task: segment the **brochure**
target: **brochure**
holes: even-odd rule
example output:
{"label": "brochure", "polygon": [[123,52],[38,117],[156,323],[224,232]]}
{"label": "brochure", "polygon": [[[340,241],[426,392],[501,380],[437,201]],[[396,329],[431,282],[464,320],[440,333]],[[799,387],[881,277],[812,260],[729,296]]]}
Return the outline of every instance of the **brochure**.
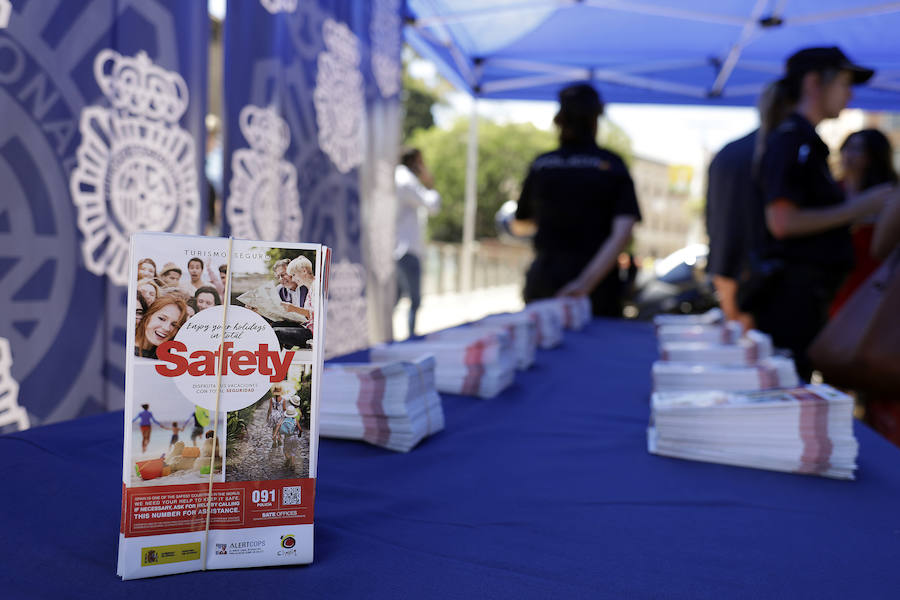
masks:
{"label": "brochure", "polygon": [[317,244],[252,241],[140,232],[131,238],[128,307],[122,511],[117,573],[125,580],[199,570],[309,563],[313,561],[313,515],[318,443],[320,382],[322,377],[327,288],[330,250]]}

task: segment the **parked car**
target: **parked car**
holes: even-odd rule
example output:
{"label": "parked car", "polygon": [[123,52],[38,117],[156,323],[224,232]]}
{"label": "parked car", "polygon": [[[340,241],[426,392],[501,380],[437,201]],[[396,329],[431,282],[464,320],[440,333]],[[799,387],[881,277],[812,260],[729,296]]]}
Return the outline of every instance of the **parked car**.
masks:
{"label": "parked car", "polygon": [[704,312],[717,305],[713,285],[704,271],[708,254],[708,246],[704,244],[692,244],[673,253],[655,262],[652,269],[638,274],[633,295],[626,303],[625,315],[632,318],[649,319],[658,314],[665,313],[688,314]]}

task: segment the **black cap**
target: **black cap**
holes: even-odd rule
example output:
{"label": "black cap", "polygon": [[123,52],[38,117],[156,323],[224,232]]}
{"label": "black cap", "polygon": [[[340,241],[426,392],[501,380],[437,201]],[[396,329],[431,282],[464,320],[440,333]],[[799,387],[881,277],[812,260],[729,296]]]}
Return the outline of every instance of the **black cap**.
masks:
{"label": "black cap", "polygon": [[786,77],[801,77],[808,72],[829,69],[846,70],[852,73],[854,84],[862,84],[869,80],[874,74],[874,70],[855,64],[836,46],[830,47],[816,47],[802,49],[788,58],[786,66]]}
{"label": "black cap", "polygon": [[568,86],[559,91],[558,95],[560,104],[560,111],[572,114],[592,115],[601,114],[603,110],[603,103],[597,90],[591,85],[587,83],[580,83]]}

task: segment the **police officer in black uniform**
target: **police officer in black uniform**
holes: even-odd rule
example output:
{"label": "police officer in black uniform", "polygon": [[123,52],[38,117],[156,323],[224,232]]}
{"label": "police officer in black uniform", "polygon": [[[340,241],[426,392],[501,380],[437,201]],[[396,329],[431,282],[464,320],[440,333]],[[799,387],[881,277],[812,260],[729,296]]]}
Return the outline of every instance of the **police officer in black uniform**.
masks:
{"label": "police officer in black uniform", "polygon": [[559,92],[560,109],[553,122],[559,127],[560,149],[538,156],[532,164],[524,184],[511,230],[517,235],[534,234],[535,260],[527,272],[524,294],[525,302],[556,296],[590,296],[594,315],[622,317],[622,286],[618,276],[617,257],[629,241],[634,223],[641,218],[632,180],[622,159],[614,153],[598,147],[596,141],[598,119],[603,111],[603,104],[597,91],[590,84],[575,84]]}
{"label": "police officer in black uniform", "polygon": [[815,126],[824,119],[837,117],[851,97],[851,86],[866,82],[874,71],[853,64],[837,46],[802,49],[787,60],[786,76],[777,83],[787,97],[796,102],[795,111],[768,137],[759,172],[767,232],[764,250],[766,280],[749,306],[758,328],[771,335],[776,346],[792,349],[800,376],[808,380],[812,370],[805,351],[827,320],[827,309],[840,285],[853,266],[853,252],[848,224],[880,209],[891,190],[883,186],[848,199],[832,177],[827,162],[829,150],[816,133]]}

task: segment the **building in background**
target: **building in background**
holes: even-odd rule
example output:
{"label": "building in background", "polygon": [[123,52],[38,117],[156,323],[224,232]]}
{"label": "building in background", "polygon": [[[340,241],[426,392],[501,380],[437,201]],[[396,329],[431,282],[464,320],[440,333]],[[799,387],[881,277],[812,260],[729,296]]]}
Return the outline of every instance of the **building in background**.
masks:
{"label": "building in background", "polygon": [[634,229],[634,255],[643,258],[661,258],[686,245],[699,225],[699,216],[691,207],[690,194],[693,171],[691,167],[673,166],[657,160],[635,156],[630,167],[643,220]]}

